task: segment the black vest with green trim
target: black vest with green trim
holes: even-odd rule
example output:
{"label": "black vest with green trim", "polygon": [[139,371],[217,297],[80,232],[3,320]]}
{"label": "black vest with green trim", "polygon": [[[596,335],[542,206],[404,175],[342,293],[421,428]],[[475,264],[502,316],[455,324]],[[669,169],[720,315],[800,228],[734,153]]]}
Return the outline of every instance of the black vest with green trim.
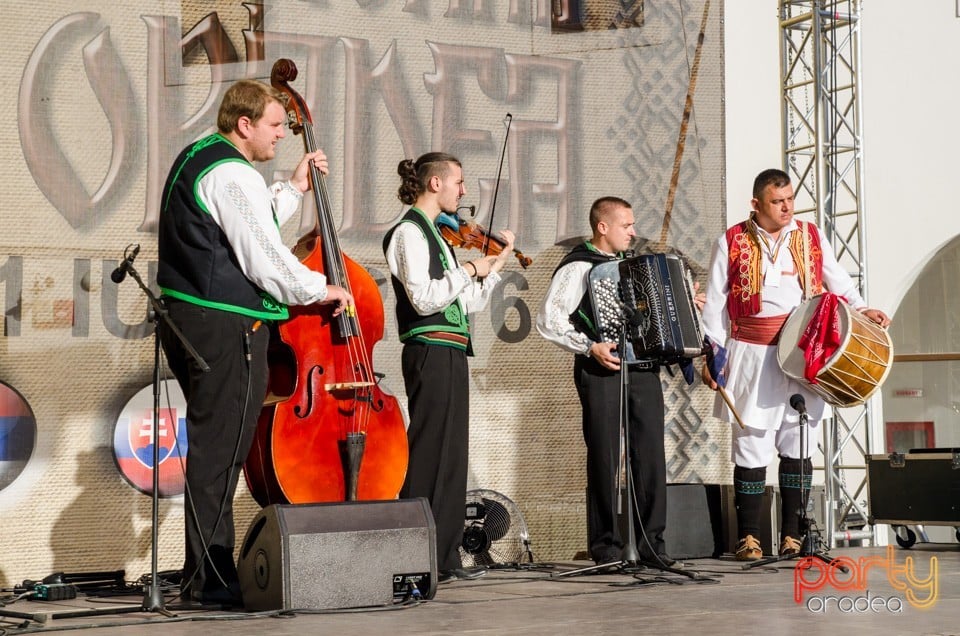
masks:
{"label": "black vest with green trim", "polygon": [[[400,342],[411,340],[443,346],[448,346],[463,350],[472,355],[468,321],[468,317],[458,299],[439,312],[427,315],[419,314],[410,301],[402,282],[395,276],[391,276],[396,301],[395,306]],[[443,278],[445,271],[457,267],[455,255],[452,263],[447,263],[441,242],[443,240],[436,228],[424,214],[415,208],[410,208],[398,224],[389,230],[383,239],[384,254],[395,231],[403,223],[412,223],[419,227],[426,238],[429,252],[429,274],[431,279],[438,280]],[[430,332],[439,332],[457,334],[466,337],[466,345],[421,336]]]}
{"label": "black vest with green trim", "polygon": [[[588,286],[576,309],[569,317],[571,323],[577,331],[586,335],[595,342],[600,341],[594,323],[594,310]],[[623,255],[612,256],[599,252],[590,242],[584,242],[572,249],[561,261],[554,273],[566,265],[574,262],[587,261],[593,266],[602,263],[622,259]]]}
{"label": "black vest with green trim", "polygon": [[164,295],[196,304],[267,320],[288,318],[287,308],[257,286],[244,275],[224,232],[205,208],[197,196],[198,183],[202,177],[217,166],[227,162],[249,163],[236,147],[220,134],[212,134],[184,149],[174,163],[164,188],[159,223],[158,249],[159,257],[157,283]]}

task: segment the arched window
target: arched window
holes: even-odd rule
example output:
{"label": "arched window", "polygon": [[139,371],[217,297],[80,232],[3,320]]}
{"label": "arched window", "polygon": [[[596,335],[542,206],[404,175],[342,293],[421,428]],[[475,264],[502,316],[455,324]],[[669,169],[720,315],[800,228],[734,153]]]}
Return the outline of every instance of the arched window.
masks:
{"label": "arched window", "polygon": [[894,363],[882,389],[885,430],[885,451],[905,453],[918,448],[960,448],[960,235],[940,250],[927,265],[904,297],[894,317],[890,330],[895,352]]}

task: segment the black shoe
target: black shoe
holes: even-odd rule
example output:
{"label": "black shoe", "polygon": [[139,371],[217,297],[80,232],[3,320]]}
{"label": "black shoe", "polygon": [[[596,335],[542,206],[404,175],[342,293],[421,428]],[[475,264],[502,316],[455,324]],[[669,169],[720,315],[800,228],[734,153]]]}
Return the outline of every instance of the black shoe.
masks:
{"label": "black shoe", "polygon": [[473,580],[485,575],[488,570],[481,568],[476,568],[472,569],[464,568],[455,568],[450,570],[441,570],[438,574],[438,582],[441,583],[458,580]]}
{"label": "black shoe", "polygon": [[236,609],[243,609],[244,605],[238,582],[232,582],[227,588],[222,586],[210,587],[199,592],[187,590],[182,591],[180,597],[185,603],[192,605],[199,605],[205,608]]}
{"label": "black shoe", "polygon": [[654,557],[646,556],[642,556],[640,561],[645,565],[656,568],[661,567],[677,569],[682,569],[685,564],[671,557],[665,553],[660,553]]}
{"label": "black shoe", "polygon": [[607,548],[609,549],[599,550],[593,554],[593,560],[595,564],[599,566],[608,564],[613,565],[619,564],[622,560],[622,550],[615,548]]}
{"label": "black shoe", "polygon": [[595,564],[597,568],[603,568],[602,572],[603,571],[611,570],[623,564],[624,563],[620,557],[611,557],[600,560],[595,560]]}
{"label": "black shoe", "polygon": [[451,570],[442,570],[438,572],[438,583],[444,583],[456,580],[456,574]]}

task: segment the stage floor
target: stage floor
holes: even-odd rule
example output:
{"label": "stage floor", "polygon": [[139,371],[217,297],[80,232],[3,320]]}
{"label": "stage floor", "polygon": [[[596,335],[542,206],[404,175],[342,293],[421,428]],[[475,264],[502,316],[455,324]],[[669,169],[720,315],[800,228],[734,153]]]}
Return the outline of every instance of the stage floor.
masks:
{"label": "stage floor", "polygon": [[[854,565],[849,574],[831,578],[825,566],[806,571],[802,603],[795,602],[795,560],[747,570],[730,558],[688,560],[685,571],[698,573],[696,578],[645,569],[633,574],[621,572],[562,577],[558,573],[590,564],[566,562],[521,569],[493,569],[477,580],[441,583],[433,600],[411,605],[361,610],[254,614],[218,611],[175,611],[173,617],[131,610],[142,605],[141,596],[106,600],[83,597],[60,603],[21,600],[2,610],[34,615],[35,621],[2,616],[0,627],[5,635],[45,630],[81,629],[83,634],[160,634],[172,636],[230,632],[234,636],[270,634],[303,636],[309,634],[413,634],[420,636],[458,633],[511,635],[582,634],[841,634],[865,630],[888,634],[960,634],[960,547],[956,544],[918,544],[910,550],[877,548],[834,549],[830,556]],[[123,613],[68,618],[64,613],[84,609],[106,610],[118,606]]]}

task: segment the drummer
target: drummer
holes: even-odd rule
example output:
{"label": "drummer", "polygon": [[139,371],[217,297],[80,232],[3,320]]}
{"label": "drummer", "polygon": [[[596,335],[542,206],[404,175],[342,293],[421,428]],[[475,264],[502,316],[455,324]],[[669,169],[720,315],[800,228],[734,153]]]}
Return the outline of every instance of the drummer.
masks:
{"label": "drummer", "polygon": [[[815,224],[794,220],[794,192],[788,174],[775,168],[762,171],[754,181],[750,218],[729,228],[716,242],[712,255],[702,322],[713,349],[702,371],[703,381],[716,391],[719,384],[725,388],[744,425],[732,426],[732,455],[739,541],[734,556],[743,562],[762,558],[759,540],[762,496],[765,487],[767,466],[779,455],[779,481],[782,504],[779,554],[790,555],[800,551],[802,539],[798,513],[811,481],[810,443],[801,454],[798,412],[788,405],[793,394],[804,396],[809,427],[806,440],[813,438],[819,420],[830,416],[829,407],[817,395],[783,373],[777,359],[778,336],[791,311],[805,299],[829,290],[884,328],[891,322],[882,311],[867,308],[852,279],[837,261],[825,236]],[[715,405],[715,415],[732,423],[737,419],[718,394]]]}

